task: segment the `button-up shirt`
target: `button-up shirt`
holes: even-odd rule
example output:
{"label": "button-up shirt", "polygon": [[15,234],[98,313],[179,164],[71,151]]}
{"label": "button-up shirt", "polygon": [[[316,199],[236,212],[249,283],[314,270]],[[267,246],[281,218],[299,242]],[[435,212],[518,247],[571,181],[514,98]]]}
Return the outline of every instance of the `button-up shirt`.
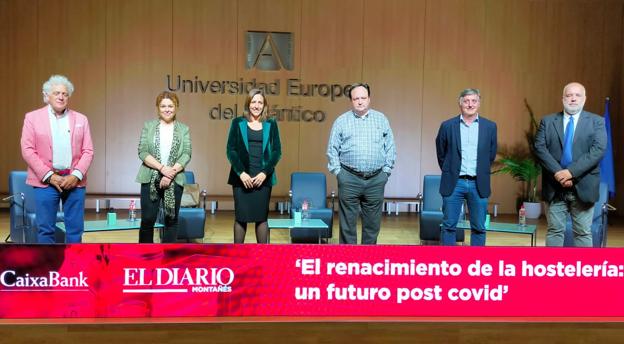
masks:
{"label": "button-up shirt", "polygon": [[479,119],[478,114],[473,122],[469,125],[465,122],[463,117],[460,113],[460,126],[461,148],[461,158],[460,175],[476,176],[478,143],[479,129]]}
{"label": "button-up shirt", "polygon": [[336,175],[341,171],[341,163],[359,172],[368,173],[382,169],[385,173],[390,173],[396,160],[396,151],[393,134],[388,120],[383,113],[370,109],[367,114],[360,116],[351,110],[339,116],[334,123],[331,129],[327,151],[328,163],[328,168],[330,172]]}
{"label": "button-up shirt", "polygon": [[[50,105],[48,105],[48,110],[52,142],[52,167],[56,170],[63,170],[71,168],[72,158],[71,133],[68,115],[68,111],[66,108],[61,116],[57,117],[54,111]],[[83,175],[79,170],[75,170],[71,172],[80,180],[82,180]],[[46,181],[55,172],[50,170],[41,181]]]}
{"label": "button-up shirt", "polygon": [[565,137],[565,131],[571,116],[572,117],[574,118],[574,132],[576,132],[576,127],[577,127],[581,111],[574,115],[571,115],[565,112],[565,110],[564,109],[563,124],[563,133]]}

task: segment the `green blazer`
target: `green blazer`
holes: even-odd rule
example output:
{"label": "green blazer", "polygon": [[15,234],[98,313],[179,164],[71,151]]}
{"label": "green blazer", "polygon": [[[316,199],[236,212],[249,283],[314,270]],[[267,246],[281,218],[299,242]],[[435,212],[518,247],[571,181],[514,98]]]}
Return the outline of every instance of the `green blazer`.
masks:
{"label": "green blazer", "polygon": [[[232,120],[227,143],[226,154],[231,166],[228,180],[228,184],[238,186],[244,186],[239,176],[243,172],[249,172],[249,147],[247,133],[247,119],[244,117],[237,117]],[[262,123],[263,129],[263,160],[262,158],[263,171],[269,180],[271,186],[276,185],[277,181],[275,167],[281,157],[281,144],[277,122],[273,119],[268,119]]]}
{"label": "green blazer", "polygon": [[[142,162],[149,155],[156,156],[154,141],[155,137],[156,129],[159,124],[159,119],[146,121],[142,130],[138,147],[138,155]],[[181,145],[176,158],[176,162],[185,167],[191,159],[192,148],[191,143],[190,132],[188,126],[178,121],[179,126],[176,130],[176,134],[181,138]],[[136,178],[136,182],[141,183],[149,183],[151,178],[151,171],[153,170],[144,163],[140,167]],[[176,175],[174,180],[176,184],[183,186],[186,182],[185,174],[181,172]]]}

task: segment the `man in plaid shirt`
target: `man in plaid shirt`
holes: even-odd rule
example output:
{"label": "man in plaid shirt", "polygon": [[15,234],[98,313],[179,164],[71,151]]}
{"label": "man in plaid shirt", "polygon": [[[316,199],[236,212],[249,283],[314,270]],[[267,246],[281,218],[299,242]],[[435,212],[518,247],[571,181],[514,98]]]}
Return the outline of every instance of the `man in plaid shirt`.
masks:
{"label": "man in plaid shirt", "polygon": [[352,109],[339,116],[334,123],[331,131],[327,150],[328,166],[329,171],[337,176],[340,208],[340,243],[357,244],[357,232],[356,227],[357,217],[361,209],[362,225],[361,244],[376,244],[380,229],[380,225],[384,195],[384,189],[396,158],[396,151],[393,134],[388,120],[384,114],[370,108],[370,88],[367,84],[359,83],[351,86],[349,93],[352,105]]}

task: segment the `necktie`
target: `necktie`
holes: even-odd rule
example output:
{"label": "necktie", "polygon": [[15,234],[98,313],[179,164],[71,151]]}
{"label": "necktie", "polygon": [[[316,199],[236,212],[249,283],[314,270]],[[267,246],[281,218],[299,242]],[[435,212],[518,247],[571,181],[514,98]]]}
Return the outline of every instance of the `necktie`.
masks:
{"label": "necktie", "polygon": [[568,123],[566,127],[564,140],[563,147],[563,152],[562,157],[560,163],[563,168],[567,168],[572,161],[572,151],[574,132],[574,117],[570,116]]}

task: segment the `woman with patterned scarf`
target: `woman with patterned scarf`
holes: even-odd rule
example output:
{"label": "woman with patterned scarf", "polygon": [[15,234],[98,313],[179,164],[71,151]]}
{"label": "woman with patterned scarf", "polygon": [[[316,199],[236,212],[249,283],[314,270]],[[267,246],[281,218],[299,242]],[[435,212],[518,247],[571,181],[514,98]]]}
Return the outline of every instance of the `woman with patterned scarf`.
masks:
{"label": "woman with patterned scarf", "polygon": [[176,113],[179,106],[179,100],[175,93],[165,91],[159,94],[156,99],[158,118],[145,122],[141,135],[138,150],[138,154],[143,163],[140,167],[136,180],[141,186],[141,208],[142,216],[139,234],[139,243],[153,243],[154,226],[162,200],[165,218],[164,223],[165,227],[162,242],[167,243],[177,242],[178,217],[185,178],[183,171],[190,160],[192,151],[190,134],[188,126],[176,120]]}

